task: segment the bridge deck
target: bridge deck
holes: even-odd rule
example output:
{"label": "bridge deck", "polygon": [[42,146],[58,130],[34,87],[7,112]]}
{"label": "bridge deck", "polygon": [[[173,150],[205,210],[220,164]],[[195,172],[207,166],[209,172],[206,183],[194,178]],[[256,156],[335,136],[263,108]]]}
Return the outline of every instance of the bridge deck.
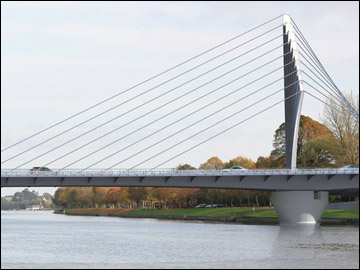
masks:
{"label": "bridge deck", "polygon": [[114,170],[110,171],[100,170],[83,171],[79,170],[53,171],[38,171],[32,172],[28,170],[15,170],[17,171],[5,170],[1,170],[1,187],[18,187],[25,186],[29,187],[62,186],[132,186],[155,187],[188,187],[246,189],[271,190],[338,190],[359,189],[359,170],[329,169],[298,169],[294,170],[286,169],[262,170],[231,171],[221,170],[182,170],[164,169],[162,170]]}

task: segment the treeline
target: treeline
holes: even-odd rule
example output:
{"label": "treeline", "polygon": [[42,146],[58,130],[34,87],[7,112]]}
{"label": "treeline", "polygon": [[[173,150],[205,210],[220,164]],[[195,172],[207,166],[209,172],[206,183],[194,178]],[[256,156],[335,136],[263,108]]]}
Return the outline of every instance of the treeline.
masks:
{"label": "treeline", "polygon": [[[301,115],[298,134],[297,163],[297,168],[336,168],[351,164],[359,166],[359,132],[357,124],[349,132],[339,123],[338,130],[343,130],[340,132],[343,136],[337,135],[326,126],[306,116]],[[273,149],[267,157],[259,156],[256,162],[243,156],[239,156],[226,162],[221,161],[218,157],[212,157],[204,163],[200,165],[199,169],[221,169],[230,168],[234,166],[239,166],[250,169],[260,169],[283,168],[286,166],[285,161],[286,142],[285,135],[285,123],[282,123],[275,132],[273,143]],[[177,169],[197,169],[188,164],[177,166]]]}
{"label": "treeline", "polygon": [[[129,208],[142,207],[149,208],[164,207],[169,208],[192,207],[198,204],[222,204],[226,206],[240,206],[254,204],[261,206],[271,205],[271,193],[262,191],[230,190],[222,189],[174,188],[115,187],[111,188],[99,187],[70,187],[57,189],[53,202],[60,208],[91,208],[124,207]],[[308,117],[301,115],[298,135],[297,168],[341,167],[348,164],[359,165],[359,132],[358,123],[329,114],[326,119],[329,124],[326,126]],[[285,126],[283,122],[275,132],[273,143],[273,149],[268,157],[260,156],[256,161],[240,156],[225,162],[215,156],[210,158],[197,168],[189,164],[180,164],[176,169],[181,170],[210,169],[223,169],[238,166],[251,169],[285,168]],[[331,200],[341,201],[343,199],[332,196]],[[338,117],[334,120],[330,117]]]}
{"label": "treeline", "polygon": [[68,187],[57,189],[53,200],[58,208],[147,208],[151,209],[158,208],[181,208],[194,207],[199,204],[222,204],[227,207],[236,206],[244,206],[256,204],[256,205],[265,206],[271,205],[270,192],[257,191],[219,189],[191,188],[164,188],[142,187],[114,187],[110,188],[102,187]]}
{"label": "treeline", "polygon": [[44,193],[44,194],[40,196],[37,192],[33,191],[29,191],[27,188],[20,192],[16,192],[13,196],[9,196],[1,197],[1,210],[22,210],[32,206],[37,205],[41,206],[42,209],[51,209],[53,205],[52,201],[53,197],[52,195],[48,193]]}
{"label": "treeline", "polygon": [[[358,125],[355,121],[351,127],[344,128],[344,124],[339,121],[332,120],[333,123],[337,122],[339,126],[337,128],[334,126],[330,128],[339,132],[333,132],[326,126],[306,116],[301,115],[298,134],[297,153],[297,168],[337,168],[352,164],[359,166],[359,130]],[[282,123],[275,132],[273,143],[273,149],[268,157],[264,157],[260,156],[255,163],[256,168],[281,168],[285,167],[285,123]],[[350,120],[345,124],[350,126]],[[341,135],[335,134],[340,133]]]}

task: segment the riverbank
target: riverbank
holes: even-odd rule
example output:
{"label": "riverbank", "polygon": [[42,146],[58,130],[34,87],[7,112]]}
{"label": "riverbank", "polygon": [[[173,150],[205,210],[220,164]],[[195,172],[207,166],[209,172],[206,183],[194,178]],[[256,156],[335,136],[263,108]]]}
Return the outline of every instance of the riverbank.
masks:
{"label": "riverbank", "polygon": [[[66,209],[63,214],[82,216],[102,216],[126,218],[151,218],[169,220],[198,221],[202,222],[221,223],[243,224],[250,225],[278,225],[279,221],[276,212],[273,208],[264,207],[255,209],[233,208],[226,208],[194,209],[145,210],[136,209],[138,210],[117,208],[97,209]],[[320,226],[337,226],[341,225],[354,226],[359,226],[359,210],[326,210],[320,222]]]}

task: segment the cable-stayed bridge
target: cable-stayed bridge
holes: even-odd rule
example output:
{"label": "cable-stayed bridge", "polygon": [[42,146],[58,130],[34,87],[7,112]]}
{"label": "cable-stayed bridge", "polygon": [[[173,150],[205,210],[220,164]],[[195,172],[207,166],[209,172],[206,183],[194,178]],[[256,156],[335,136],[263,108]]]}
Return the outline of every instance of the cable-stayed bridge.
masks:
{"label": "cable-stayed bridge", "polygon": [[119,186],[183,187],[192,188],[198,187],[207,188],[257,189],[264,190],[324,190],[333,191],[359,188],[357,180],[358,174],[358,170],[346,169],[262,169],[245,170],[240,172],[228,170],[187,170],[165,169],[152,170],[146,169],[130,170],[116,170],[106,171],[99,169],[85,171],[77,170],[47,171],[48,172],[41,171],[29,172],[29,170],[17,170],[13,172],[2,171],[2,185],[7,186],[36,186],[40,187],[47,186]]}
{"label": "cable-stayed bridge", "polygon": [[[305,95],[358,124],[359,114],[345,97],[333,81],[294,21],[287,15],[281,15],[201,53],[150,78],[143,81],[3,149],[1,160],[2,167],[13,164],[10,169],[1,169],[1,187],[22,186],[154,186],[234,188],[272,190],[274,203],[298,197],[301,205],[306,206],[310,201],[303,192],[324,192],[321,199],[321,210],[327,198],[328,190],[358,190],[358,170],[331,169],[311,170],[296,170],[297,141],[301,109]],[[165,170],[160,168],[169,162],[206,144],[225,133],[232,134],[236,128],[282,104],[285,108],[286,170],[251,170],[238,172],[193,170],[187,171]],[[51,171],[30,171],[33,163],[42,163],[40,168],[51,167]],[[140,169],[148,162],[158,162],[149,169]],[[58,132],[58,128],[67,123],[76,123]],[[96,170],[92,169],[102,164],[106,164],[104,169]],[[125,164],[129,168],[121,170],[115,168]],[[92,112],[96,113],[84,119],[79,118]],[[87,140],[89,134],[94,134],[100,132]],[[79,165],[81,170],[71,169]],[[284,191],[297,192],[289,195]],[[16,152],[22,145],[28,145]],[[45,145],[52,145],[43,151]],[[98,122],[90,127],[91,122]],[[80,129],[74,136],[70,135]]]}

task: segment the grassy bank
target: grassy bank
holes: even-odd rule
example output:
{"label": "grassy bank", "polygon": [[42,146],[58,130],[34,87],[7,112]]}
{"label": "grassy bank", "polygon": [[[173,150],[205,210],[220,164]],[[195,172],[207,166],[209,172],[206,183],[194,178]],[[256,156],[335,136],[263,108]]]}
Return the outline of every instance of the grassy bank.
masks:
{"label": "grassy bank", "polygon": [[[143,215],[176,215],[199,216],[237,216],[260,217],[279,217],[274,209],[275,208],[264,207],[256,208],[254,212],[251,208],[211,208],[189,209],[182,209],[160,210],[134,210],[127,212],[127,214],[136,215],[138,214]],[[321,218],[351,218],[349,219],[359,218],[359,210],[326,210]]]}
{"label": "grassy bank", "polygon": [[256,208],[255,212],[250,208],[232,208],[229,207],[225,208],[205,208],[191,209],[177,209],[155,210],[145,210],[139,209],[127,212],[127,214],[136,215],[176,215],[197,216],[244,216],[267,217],[277,217],[276,211],[271,208],[266,207]]}
{"label": "grassy bank", "polygon": [[[189,216],[228,217],[252,217],[275,218],[277,217],[277,213],[273,208],[265,207],[256,208],[254,213],[253,208],[247,208],[228,207],[224,208],[209,208],[187,209],[166,209],[162,210],[156,209],[147,210],[139,209],[134,210],[128,209],[119,209],[115,208],[101,209],[67,209],[65,213],[76,215],[76,214],[83,215],[119,216],[151,216]],[[353,219],[359,219],[359,210],[325,210],[324,214],[322,218]]]}

